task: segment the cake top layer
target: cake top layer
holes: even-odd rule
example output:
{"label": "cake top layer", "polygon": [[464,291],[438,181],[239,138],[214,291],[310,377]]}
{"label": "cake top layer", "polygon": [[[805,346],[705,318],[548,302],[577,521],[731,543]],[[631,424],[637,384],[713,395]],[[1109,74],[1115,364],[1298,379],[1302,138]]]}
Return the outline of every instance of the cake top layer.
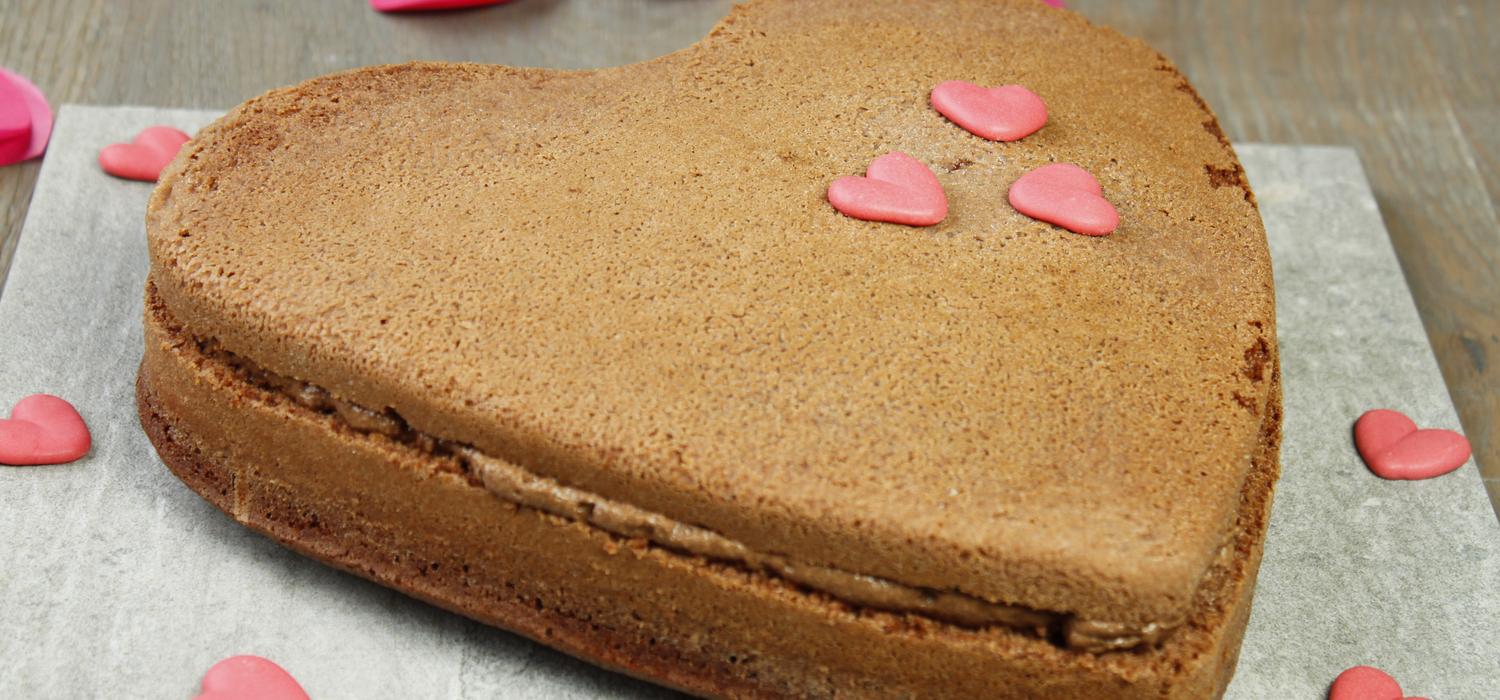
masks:
{"label": "cake top layer", "polygon": [[[1231,526],[1275,370],[1273,295],[1266,239],[1241,169],[1211,114],[1176,70],[1151,48],[1034,0],[804,2],[760,0],[741,6],[700,44],[651,62],[587,73],[445,63],[379,67],[326,76],[249,101],[198,135],[164,176],[147,214],[154,281],[172,311],[195,333],[278,373],[315,383],[359,405],[393,408],[417,430],[464,443],[564,483],[718,532],[755,549],[915,585],[1108,621],[1179,621]],[[824,201],[828,183],[895,149],[934,169],[949,198],[949,217],[930,229],[855,221]],[[1110,237],[1082,237],[1020,215],[1006,203],[1006,188],[1023,173],[1054,160],[1077,163],[1096,175],[1122,222]],[[1026,85],[1048,103],[1048,126],[1017,143],[985,142],[929,108],[930,88],[946,80]]]}

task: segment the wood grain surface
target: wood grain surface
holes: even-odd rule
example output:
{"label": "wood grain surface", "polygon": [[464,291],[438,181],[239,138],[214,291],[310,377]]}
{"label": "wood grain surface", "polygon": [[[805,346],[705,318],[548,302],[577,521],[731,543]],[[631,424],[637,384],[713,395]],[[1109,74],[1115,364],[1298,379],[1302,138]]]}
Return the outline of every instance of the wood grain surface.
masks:
{"label": "wood grain surface", "polygon": [[[1358,149],[1493,502],[1500,506],[1500,219],[1495,211],[1500,189],[1500,0],[1215,0],[1070,0],[1087,17],[1148,41],[1177,63],[1217,112],[1229,137],[1237,141],[1350,145]],[[270,88],[357,65],[415,60],[464,60],[570,68],[599,67],[643,60],[687,45],[706,32],[731,4],[728,0],[519,0],[509,5],[448,13],[395,16],[377,14],[358,0],[0,0],[0,65],[29,76],[55,105],[68,102],[226,108]],[[9,263],[40,163],[0,168],[0,284]]]}

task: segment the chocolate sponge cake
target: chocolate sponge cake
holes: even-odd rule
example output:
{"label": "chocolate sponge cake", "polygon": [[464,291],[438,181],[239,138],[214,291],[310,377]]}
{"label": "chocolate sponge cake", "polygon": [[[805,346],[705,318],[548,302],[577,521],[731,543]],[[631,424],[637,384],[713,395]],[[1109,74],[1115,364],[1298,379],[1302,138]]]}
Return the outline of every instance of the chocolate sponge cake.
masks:
{"label": "chocolate sponge cake", "polygon": [[[314,558],[610,667],[705,697],[1201,698],[1223,693],[1246,621],[1278,464],[1280,401],[1270,257],[1253,196],[1213,114],[1167,60],[1145,45],[1034,0],[804,2],[757,0],[742,5],[698,44],[650,62],[586,73],[461,64],[408,64],[337,73],[252,99],[197,135],[163,176],[147,211],[151,262],[138,400],[142,422],[166,464],[187,484],[238,521]],[[828,183],[896,150],[930,167],[948,197],[947,219],[925,228],[850,219],[827,204]],[[1005,192],[1024,173],[1051,162],[1074,162],[1095,175],[1120,219],[1110,236],[1080,236],[1016,212]],[[952,124],[927,104],[932,86],[954,78],[984,85],[1023,84],[1046,101],[1047,126],[1017,142],[988,142]]]}

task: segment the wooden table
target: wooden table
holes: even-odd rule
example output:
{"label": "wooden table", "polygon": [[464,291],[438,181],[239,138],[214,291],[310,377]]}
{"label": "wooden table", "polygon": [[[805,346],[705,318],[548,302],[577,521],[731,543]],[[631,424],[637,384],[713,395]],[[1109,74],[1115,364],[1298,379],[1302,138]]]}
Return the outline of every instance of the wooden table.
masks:
{"label": "wooden table", "polygon": [[[1467,435],[1472,442],[1493,501],[1500,506],[1500,222],[1495,209],[1500,196],[1500,47],[1500,1],[1328,0],[1167,1],[1071,0],[1070,5],[1094,20],[1147,40],[1176,62],[1218,113],[1228,135],[1238,141],[1352,145],[1359,150]],[[729,5],[728,0],[523,0],[507,6],[433,15],[389,17],[369,10],[364,0],[0,0],[0,64],[32,78],[55,105],[67,102],[227,108],[264,90],[346,67],[411,60],[464,60],[585,69],[642,60],[682,47],[709,29]],[[36,162],[0,169],[0,283],[11,256],[39,166]],[[587,27],[582,31],[557,32],[554,26]]]}

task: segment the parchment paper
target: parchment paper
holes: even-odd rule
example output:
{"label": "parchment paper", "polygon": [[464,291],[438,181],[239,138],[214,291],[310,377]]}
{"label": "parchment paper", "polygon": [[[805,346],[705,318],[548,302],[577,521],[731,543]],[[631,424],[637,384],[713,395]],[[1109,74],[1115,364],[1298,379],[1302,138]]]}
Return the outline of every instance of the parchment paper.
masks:
{"label": "parchment paper", "polygon": [[[136,422],[132,385],[141,349],[141,290],[146,267],[142,214],[151,185],[108,178],[94,165],[98,149],[158,122],[193,131],[215,116],[212,112],[67,106],[62,109],[0,303],[0,412],[30,392],[56,393],[75,403],[93,429],[94,451],[80,462],[59,467],[0,468],[0,698],[192,698],[204,670],[223,657],[246,652],[270,657],[291,672],[315,698],[671,698],[670,692],[600,670],[512,635],[452,615],[295,555],[231,522],[177,481],[158,460]],[[1260,198],[1276,267],[1286,404],[1284,464],[1251,623],[1230,699],[1322,699],[1333,676],[1351,664],[1377,664],[1399,678],[1407,692],[1444,700],[1500,697],[1500,530],[1472,462],[1451,475],[1425,482],[1384,482],[1366,471],[1350,443],[1351,423],[1367,407],[1398,407],[1424,426],[1459,426],[1356,156],[1346,149],[1245,145],[1237,147]]]}

